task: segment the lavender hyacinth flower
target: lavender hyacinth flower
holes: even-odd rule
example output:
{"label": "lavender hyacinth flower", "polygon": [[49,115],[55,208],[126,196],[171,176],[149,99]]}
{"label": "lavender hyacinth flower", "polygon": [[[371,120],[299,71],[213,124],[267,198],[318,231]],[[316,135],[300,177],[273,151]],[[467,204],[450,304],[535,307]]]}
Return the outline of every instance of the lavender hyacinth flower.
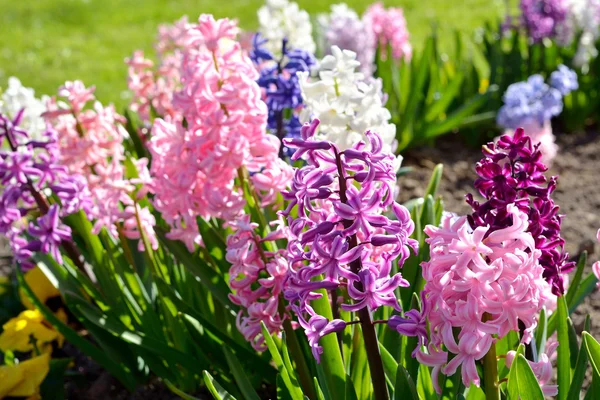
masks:
{"label": "lavender hyacinth flower", "polygon": [[522,13],[522,22],[528,32],[531,39],[535,42],[539,42],[545,38],[557,38],[559,34],[563,36],[568,34],[565,32],[568,13],[568,5],[566,0],[521,0],[520,6]]}
{"label": "lavender hyacinth flower", "polygon": [[360,63],[360,71],[367,77],[371,77],[374,71],[375,65],[374,65],[377,40],[374,31],[364,19],[359,18],[355,11],[349,8],[346,4],[342,4],[331,5],[331,14],[320,17],[320,23],[324,32],[325,46],[324,50],[326,54],[331,54],[331,47],[336,46],[344,50],[350,50],[357,54],[357,59]]}
{"label": "lavender hyacinth flower", "polygon": [[476,171],[479,177],[475,182],[475,187],[486,200],[482,203],[475,200],[471,194],[467,194],[467,201],[474,211],[469,217],[470,227],[490,226],[490,232],[511,226],[512,222],[507,206],[514,204],[529,217],[528,231],[534,237],[536,249],[541,250],[540,263],[544,268],[544,278],[551,284],[553,293],[561,296],[564,292],[563,275],[569,273],[574,267],[574,263],[568,261],[568,254],[564,250],[564,240],[560,235],[560,227],[562,218],[551,196],[556,187],[557,177],[546,178],[544,174],[547,170],[546,166],[540,161],[542,156],[538,145],[532,146],[530,138],[519,128],[512,137],[508,135],[502,136],[496,144],[490,143],[484,147],[484,158],[476,165]]}
{"label": "lavender hyacinth flower", "polygon": [[[282,55],[280,59],[275,59],[274,55],[263,46],[268,42],[257,33],[253,38],[250,57],[257,67],[260,74],[257,83],[263,89],[265,102],[268,108],[267,128],[280,139],[298,137],[301,125],[296,114],[297,108],[301,106],[303,101],[298,79],[296,73],[300,71],[309,71],[316,61],[313,55],[303,50],[288,48],[286,38],[282,42]],[[291,156],[292,151],[281,145],[280,156]]]}
{"label": "lavender hyacinth flower", "polygon": [[[393,261],[401,268],[411,248],[416,251],[418,243],[409,237],[415,228],[407,209],[394,201],[396,160],[394,155],[382,152],[383,144],[379,135],[373,132],[366,132],[370,147],[362,141],[341,152],[333,142],[317,140],[314,135],[320,122],[316,119],[302,127],[300,138],[284,139],[286,145],[297,150],[290,159],[295,160],[302,158],[307,162],[304,167],[297,169],[289,191],[282,193],[290,205],[281,213],[287,217],[291,235],[287,250],[290,261],[299,267],[290,271],[283,296],[291,303],[308,335],[316,358],[320,352],[318,340],[326,334],[343,328],[342,322],[330,321],[315,312],[310,303],[322,296],[318,291],[324,289],[331,296],[334,309],[338,307],[337,299],[344,291],[353,302],[341,305],[343,309],[357,313],[364,332],[374,332],[370,313],[384,305],[400,311],[395,289],[409,285],[400,273],[392,274]],[[387,211],[392,211],[397,219],[390,219],[383,214]]]}
{"label": "lavender hyacinth flower", "polygon": [[563,109],[563,97],[578,87],[576,73],[563,65],[559,65],[559,69],[551,74],[551,85],[546,84],[542,76],[537,74],[529,77],[527,81],[514,83],[509,86],[503,97],[504,104],[497,113],[497,124],[505,129],[513,130],[526,125],[531,121],[536,121],[541,126],[547,121],[560,114]]}
{"label": "lavender hyacinth flower", "polygon": [[550,78],[551,86],[557,89],[564,96],[568,95],[570,92],[578,89],[578,82],[577,73],[573,70],[561,64],[556,71],[552,72]]}
{"label": "lavender hyacinth flower", "polygon": [[[56,133],[49,128],[43,136],[46,140],[31,140],[28,133],[19,127],[20,119],[23,114],[23,110],[12,119],[0,114],[0,141],[7,142],[6,150],[0,151],[0,178],[3,188],[0,198],[0,233],[8,237],[14,257],[24,269],[32,267],[31,256],[37,252],[51,254],[57,262],[62,263],[62,257],[58,246],[71,238],[71,229],[61,223],[60,218],[80,210],[89,211],[92,205],[86,181],[81,176],[69,175],[64,167],[57,164],[59,151],[56,139]],[[61,204],[49,204],[43,193],[50,189],[59,199]],[[42,215],[30,219],[28,226],[23,222],[23,218],[35,215],[34,211]]]}

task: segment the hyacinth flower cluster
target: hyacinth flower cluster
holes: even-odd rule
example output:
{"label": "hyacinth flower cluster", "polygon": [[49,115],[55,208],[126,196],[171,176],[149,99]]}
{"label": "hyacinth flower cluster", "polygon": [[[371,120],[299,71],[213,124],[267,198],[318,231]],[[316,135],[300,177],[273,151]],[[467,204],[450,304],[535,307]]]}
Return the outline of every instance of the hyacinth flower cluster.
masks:
{"label": "hyacinth flower cluster", "polygon": [[321,121],[316,136],[319,140],[331,141],[342,150],[348,149],[360,141],[364,141],[368,144],[365,133],[369,130],[377,132],[383,143],[383,151],[387,153],[393,152],[396,146],[396,126],[390,122],[391,116],[389,111],[384,105],[384,95],[382,91],[382,83],[380,79],[366,79],[362,73],[356,71],[360,66],[360,62],[356,58],[356,53],[333,46],[331,50],[333,54],[325,56],[318,64],[318,68],[313,71],[316,76],[312,76],[307,72],[298,72],[301,91],[305,105],[300,114],[300,121],[305,123],[316,117]]}
{"label": "hyacinth flower cluster", "polygon": [[521,0],[520,7],[522,13],[521,18],[521,24],[526,30],[532,42],[537,43],[547,39],[555,40],[560,46],[570,46],[574,40],[578,39],[577,50],[572,62],[576,66],[581,67],[587,64],[599,54],[594,44],[600,36],[600,0]]}
{"label": "hyacinth flower cluster", "polygon": [[167,118],[181,120],[182,116],[173,105],[173,95],[180,87],[181,76],[182,50],[185,46],[184,39],[189,24],[186,15],[172,24],[161,24],[158,29],[158,37],[155,47],[158,60],[157,65],[151,60],[145,57],[142,50],[135,51],[131,57],[124,60],[128,66],[128,87],[132,94],[132,97],[129,108],[139,116],[145,124],[150,124],[155,117]]}
{"label": "hyacinth flower cluster", "polygon": [[323,14],[318,17],[323,49],[327,54],[331,54],[331,50],[332,46],[336,46],[342,49],[351,51],[357,54],[357,59],[360,63],[360,70],[366,78],[373,75],[375,66],[374,63],[377,44],[377,37],[371,25],[367,22],[366,18],[360,18],[356,12],[348,7],[345,3],[332,5],[330,14]]}
{"label": "hyacinth flower cluster", "polygon": [[235,180],[247,170],[252,184],[259,194],[262,207],[275,202],[277,193],[287,185],[292,175],[291,167],[277,157],[281,143],[277,137],[266,133],[267,108],[261,97],[261,90],[257,83],[259,75],[250,58],[244,53],[236,39],[239,30],[234,22],[227,19],[215,20],[211,15],[201,15],[197,24],[189,24],[185,33],[181,72],[181,89],[174,94],[173,105],[183,117],[184,121],[171,121],[167,119],[155,119],[149,149],[152,155],[151,171],[153,178],[154,206],[172,227],[168,237],[184,241],[191,250],[201,241],[196,222],[197,217],[215,217],[231,221],[240,217],[245,203],[243,190],[236,186]]}
{"label": "hyacinth flower cluster", "polygon": [[[257,81],[263,93],[263,98],[268,108],[267,126],[270,132],[277,136],[280,140],[284,138],[299,137],[301,125],[297,112],[302,106],[302,97],[297,72],[310,72],[310,68],[317,62],[312,54],[300,49],[289,49],[287,39],[283,39],[281,46],[281,57],[277,59],[265,46],[267,40],[263,38],[257,33],[253,38],[250,57],[258,69],[260,75]],[[292,155],[290,150],[280,146],[280,157]]]}
{"label": "hyacinth flower cluster", "polygon": [[226,259],[231,265],[229,272],[230,276],[229,285],[232,291],[229,297],[233,303],[241,306],[236,321],[237,328],[256,350],[261,351],[266,350],[261,325],[261,321],[265,325],[270,334],[281,334],[285,320],[290,318],[289,312],[285,311],[282,295],[290,266],[285,249],[277,249],[276,241],[287,237],[287,230],[282,221],[278,221],[273,225],[275,229],[263,238],[257,232],[258,224],[251,222],[249,215],[245,215],[229,223],[233,233],[227,237],[227,248]]}
{"label": "hyacinth flower cluster", "polygon": [[390,8],[386,9],[382,3],[378,2],[373,4],[367,9],[363,18],[366,24],[371,28],[375,35],[376,42],[380,48],[381,56],[384,60],[387,56],[387,52],[388,46],[391,50],[391,57],[396,60],[403,59],[409,62],[412,56],[412,47],[409,41],[409,34],[405,17],[402,8]]}
{"label": "hyacinth flower cluster", "polygon": [[[97,233],[104,227],[116,237],[121,233],[127,238],[138,239],[138,248],[144,249],[139,230],[141,226],[154,249],[158,248],[158,241],[154,232],[155,218],[147,207],[143,207],[137,202],[147,193],[152,181],[147,166],[147,159],[132,160],[136,171],[135,176],[128,176],[125,166],[126,157],[124,152],[123,141],[128,135],[124,127],[125,119],[114,110],[114,106],[103,106],[93,95],[94,87],[86,88],[81,81],[65,82],[59,89],[59,98],[53,97],[48,101],[48,109],[43,115],[57,133],[57,144],[60,149],[59,161],[70,173],[79,175],[85,178],[94,206],[86,213],[90,219],[95,221],[92,233]],[[94,102],[92,108],[88,107],[88,102]]]}
{"label": "hyacinth flower cluster", "polygon": [[[305,159],[305,167],[296,169],[290,190],[282,192],[289,204],[283,212],[289,226],[287,252],[290,268],[284,290],[284,297],[288,300],[307,336],[315,357],[318,361],[322,350],[318,340],[326,334],[342,330],[349,322],[336,318],[330,321],[315,311],[312,302],[326,293],[330,295],[334,316],[339,315],[338,300],[343,310],[357,313],[366,341],[377,343],[370,314],[384,305],[400,311],[395,289],[409,285],[400,273],[392,273],[392,267],[395,262],[400,270],[411,249],[417,250],[417,242],[409,237],[415,228],[407,209],[394,201],[396,157],[384,151],[383,141],[377,133],[369,131],[365,134],[370,145],[362,141],[345,150],[339,149],[334,142],[319,139],[317,135],[319,119],[303,126],[300,139],[285,139],[285,144],[296,149],[292,159]],[[380,372],[377,363],[378,351],[376,346],[370,349],[369,363],[373,376]],[[392,212],[396,219],[385,217],[385,212]],[[343,298],[351,300],[343,302]]]}
{"label": "hyacinth flower cluster", "polygon": [[[419,344],[428,346],[417,350],[416,357],[421,363],[433,367],[432,376],[437,391],[441,392],[437,374],[453,375],[460,366],[463,385],[481,385],[475,362],[491,356],[490,364],[496,364],[495,342],[513,331],[521,333],[521,343],[529,343],[537,323],[537,314],[552,297],[563,293],[562,274],[568,272],[572,266],[562,248],[563,241],[560,237],[560,217],[550,195],[556,186],[556,177],[548,182],[544,175],[546,168],[540,161],[541,155],[521,129],[512,136],[504,135],[497,144],[490,143],[484,147],[485,158],[476,165],[479,177],[474,184],[487,201],[481,204],[468,194],[467,198],[474,211],[470,216],[444,214],[440,227],[426,226],[425,231],[430,248],[430,260],[422,264],[423,276],[427,282],[422,294],[423,306],[420,312],[414,311],[411,319],[403,322],[413,330],[406,333],[420,336]],[[557,386],[549,384],[552,377],[551,348],[535,362],[530,363],[546,395],[556,395]],[[507,354],[507,366],[512,360],[513,354]],[[428,324],[429,336],[425,333],[426,320]]]}
{"label": "hyacinth flower cluster", "polygon": [[288,48],[302,50],[314,55],[316,49],[316,45],[313,39],[312,32],[312,26],[309,15],[305,10],[301,10],[297,3],[286,0],[267,0],[265,4],[258,11],[258,16],[259,26],[258,33],[267,40],[264,44],[267,50],[277,58],[282,56],[282,48],[281,43],[287,39]]}
{"label": "hyacinth flower cluster", "polygon": [[554,294],[558,296],[564,293],[563,276],[573,269],[574,263],[569,261],[569,255],[563,250],[564,240],[560,235],[560,227],[563,216],[558,213],[558,208],[551,196],[557,185],[557,177],[546,178],[547,167],[541,162],[542,155],[538,145],[534,146],[531,139],[519,128],[512,137],[505,134],[497,143],[490,143],[484,147],[484,158],[477,164],[476,171],[479,177],[475,182],[475,187],[484,198],[485,202],[478,202],[471,195],[467,195],[467,200],[473,209],[473,213],[468,220],[473,228],[489,225],[493,229],[505,228],[511,224],[507,206],[513,204],[528,217],[528,231],[535,241],[535,248],[541,252],[539,263],[544,269],[544,277],[551,286]]}
{"label": "hyacinth flower cluster", "polygon": [[[0,196],[0,233],[8,238],[13,256],[23,269],[30,269],[35,265],[31,257],[36,253],[50,254],[59,263],[63,262],[60,247],[62,245],[76,265],[80,266],[78,254],[71,242],[71,229],[61,222],[61,218],[79,211],[90,212],[92,204],[85,179],[80,175],[70,173],[60,162],[60,149],[58,145],[57,132],[48,127],[41,137],[34,139],[30,137],[28,132],[20,127],[20,123],[26,112],[22,109],[12,118],[0,113],[0,140],[3,144],[0,154],[0,182],[2,186],[2,192]],[[51,192],[60,202],[51,204],[45,196]]]}
{"label": "hyacinth flower cluster", "polygon": [[568,0],[521,0],[520,6],[522,14],[522,24],[527,30],[531,39],[535,42],[539,42],[546,38],[553,39],[558,38],[566,34],[563,27],[567,20],[568,10]]}
{"label": "hyacinth flower cluster", "polygon": [[551,119],[561,113],[563,109],[563,97],[568,95],[572,91],[578,89],[577,73],[561,64],[556,71],[552,72],[549,84],[545,83],[543,77],[537,74],[529,77],[527,81],[515,83],[510,85],[503,97],[504,104],[497,113],[497,124],[504,129],[506,135],[510,135],[518,128],[524,128],[534,144],[540,144],[544,162],[550,164],[558,150],[552,130]]}

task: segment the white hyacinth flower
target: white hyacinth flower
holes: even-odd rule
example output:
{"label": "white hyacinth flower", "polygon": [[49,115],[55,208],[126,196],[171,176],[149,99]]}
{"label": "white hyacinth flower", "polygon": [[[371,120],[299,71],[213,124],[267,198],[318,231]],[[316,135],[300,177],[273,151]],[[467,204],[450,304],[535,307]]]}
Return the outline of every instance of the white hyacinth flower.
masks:
{"label": "white hyacinth flower", "polygon": [[576,66],[581,67],[587,64],[599,54],[595,46],[595,42],[600,36],[600,0],[567,0],[567,4],[569,12],[566,24],[573,38],[576,32],[581,32],[577,51],[573,61]]}
{"label": "white hyacinth flower", "polygon": [[370,130],[376,132],[381,136],[384,144],[384,151],[393,152],[396,147],[396,126],[390,122],[391,114],[385,107],[381,79],[371,79],[365,80],[363,74],[355,71],[360,66],[355,53],[347,50],[342,50],[336,46],[332,46],[330,55],[325,56],[317,68],[318,77],[311,77],[305,72],[298,72],[299,81],[305,106],[300,115],[301,122],[307,122],[317,117],[320,121],[316,138],[333,142],[343,151],[361,140],[366,140],[365,131]]}
{"label": "white hyacinth flower", "polygon": [[258,17],[260,26],[259,33],[268,40],[265,47],[277,57],[281,55],[282,46],[282,42],[285,37],[288,41],[288,48],[304,50],[314,54],[316,49],[316,45],[312,36],[312,27],[309,14],[304,10],[300,10],[297,3],[286,0],[267,0],[265,5],[258,10]]}
{"label": "white hyacinth flower", "polygon": [[40,99],[36,98],[33,88],[24,87],[18,78],[11,76],[8,80],[8,87],[1,92],[0,97],[0,112],[10,118],[14,118],[20,110],[25,109],[23,116],[20,123],[20,127],[28,132],[32,139],[40,139],[43,133],[46,129],[46,124],[41,114],[47,110],[45,104],[48,97],[44,96]]}

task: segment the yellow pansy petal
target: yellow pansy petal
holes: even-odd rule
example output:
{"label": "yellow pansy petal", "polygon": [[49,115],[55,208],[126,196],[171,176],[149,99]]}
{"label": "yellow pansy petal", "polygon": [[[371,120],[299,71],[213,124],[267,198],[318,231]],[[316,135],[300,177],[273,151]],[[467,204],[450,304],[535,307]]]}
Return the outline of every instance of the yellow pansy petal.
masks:
{"label": "yellow pansy petal", "polygon": [[38,393],[39,387],[45,378],[49,371],[50,354],[44,354],[20,363],[14,367],[22,371],[25,378],[7,394],[10,396],[21,397],[32,396]]}
{"label": "yellow pansy petal", "polygon": [[3,331],[0,335],[0,351],[6,351],[8,350],[12,351],[27,352],[34,350],[30,341],[31,334],[37,341],[37,345],[41,346],[54,340],[58,339],[58,332],[45,326],[43,317],[38,310],[26,310],[14,318],[8,321],[3,327]]}
{"label": "yellow pansy petal", "polygon": [[0,366],[0,399],[2,399],[8,395],[15,387],[21,383],[24,378],[24,375],[22,370],[16,368],[16,366]]}
{"label": "yellow pansy petal", "polygon": [[[44,304],[49,299],[60,295],[59,290],[53,286],[39,267],[36,267],[25,274],[25,280],[30,288],[32,289],[38,299]],[[31,310],[35,309],[35,306],[31,303],[29,299],[25,294],[23,290],[19,291],[22,304],[27,308]]]}

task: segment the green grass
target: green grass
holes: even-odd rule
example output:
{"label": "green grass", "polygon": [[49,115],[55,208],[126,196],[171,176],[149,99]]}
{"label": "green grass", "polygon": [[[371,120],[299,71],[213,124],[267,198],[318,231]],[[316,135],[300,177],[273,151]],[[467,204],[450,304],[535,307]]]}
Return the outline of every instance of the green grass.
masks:
{"label": "green grass", "polygon": [[[9,76],[18,76],[25,85],[34,87],[37,93],[54,94],[58,86],[66,80],[82,79],[86,85],[96,85],[98,98],[105,102],[114,102],[121,108],[126,102],[126,67],[122,60],[140,47],[153,56],[152,47],[158,24],[173,21],[186,13],[193,20],[201,13],[212,13],[217,17],[238,17],[242,28],[251,29],[256,26],[256,11],[263,1],[257,0],[157,0],[153,1],[133,0],[0,0],[0,86],[4,85]],[[486,20],[493,20],[503,13],[503,0],[392,0],[384,3],[404,8],[413,42],[417,48],[430,29],[433,21],[442,27],[452,27],[470,31],[483,25]],[[335,1],[299,0],[299,4],[314,16],[318,12],[326,11]],[[371,3],[359,0],[347,0],[350,6],[361,12]]]}

